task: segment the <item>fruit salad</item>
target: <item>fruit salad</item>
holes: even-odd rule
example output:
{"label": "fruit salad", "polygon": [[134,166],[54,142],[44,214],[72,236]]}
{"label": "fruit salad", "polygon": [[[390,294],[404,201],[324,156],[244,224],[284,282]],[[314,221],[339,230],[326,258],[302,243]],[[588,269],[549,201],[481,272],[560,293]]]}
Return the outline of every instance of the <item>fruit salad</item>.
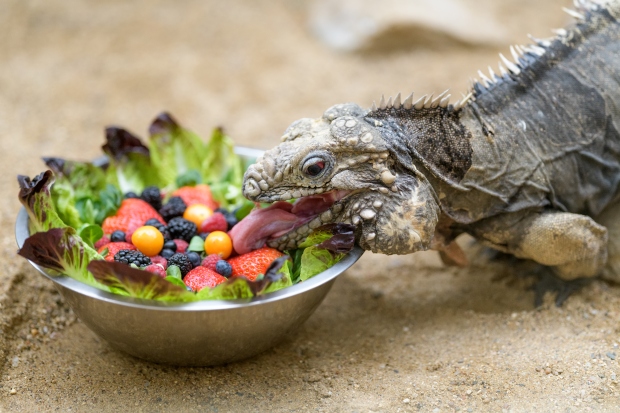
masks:
{"label": "fruit salad", "polygon": [[170,301],[248,298],[278,290],[303,281],[334,265],[353,247],[353,227],[346,225],[332,225],[316,229],[297,250],[281,251],[265,246],[264,239],[256,236],[257,222],[265,209],[246,200],[241,195],[242,177],[248,161],[236,155],[231,141],[219,128],[206,143],[193,133],[183,128],[166,112],[154,119],[149,129],[150,137],[147,144],[125,129],[114,127],[106,128],[105,158],[94,162],[78,162],[55,158],[43,158],[49,169],[33,179],[19,175],[20,200],[29,214],[30,236],[19,251],[20,255],[56,273],[63,274],[106,291],[132,297]]}

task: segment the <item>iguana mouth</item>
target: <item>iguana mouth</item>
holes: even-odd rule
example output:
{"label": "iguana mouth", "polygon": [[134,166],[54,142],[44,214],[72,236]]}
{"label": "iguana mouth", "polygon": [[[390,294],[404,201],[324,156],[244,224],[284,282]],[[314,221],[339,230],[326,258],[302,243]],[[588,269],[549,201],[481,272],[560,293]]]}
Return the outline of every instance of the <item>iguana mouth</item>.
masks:
{"label": "iguana mouth", "polygon": [[265,208],[253,210],[246,218],[232,228],[229,233],[232,239],[235,251],[240,254],[262,247],[266,244],[279,249],[295,248],[300,241],[314,229],[332,222],[344,208],[344,202],[341,202],[353,191],[333,190],[321,194],[302,197],[293,203],[278,201]]}

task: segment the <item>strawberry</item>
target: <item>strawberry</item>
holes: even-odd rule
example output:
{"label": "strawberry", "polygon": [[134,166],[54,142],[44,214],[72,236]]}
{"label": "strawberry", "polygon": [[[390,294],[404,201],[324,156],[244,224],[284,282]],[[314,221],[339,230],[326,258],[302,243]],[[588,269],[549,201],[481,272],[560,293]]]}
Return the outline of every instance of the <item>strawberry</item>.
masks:
{"label": "strawberry", "polygon": [[185,186],[178,189],[173,192],[171,196],[177,196],[181,198],[185,203],[188,206],[199,203],[207,206],[212,210],[218,209],[219,205],[213,198],[209,186],[205,184],[199,184],[195,186]]}
{"label": "strawberry", "polygon": [[136,248],[133,244],[125,242],[111,242],[102,246],[97,250],[100,255],[106,249],[108,249],[108,252],[104,258],[107,261],[114,261],[114,255],[121,250],[136,250]]}
{"label": "strawberry", "polygon": [[159,213],[147,202],[137,198],[129,198],[123,200],[120,207],[114,216],[107,217],[103,222],[102,227],[104,234],[110,234],[116,230],[120,230],[126,233],[126,239],[131,239],[131,236],[136,229],[144,224],[149,219],[154,218],[165,225],[165,222]]}
{"label": "strawberry", "polygon": [[153,263],[143,268],[145,269],[144,270],[158,275],[164,279],[167,275],[165,270],[161,264],[160,264]]}
{"label": "strawberry", "polygon": [[264,247],[235,257],[228,260],[232,268],[232,277],[241,276],[245,276],[248,280],[253,281],[261,274],[264,274],[271,263],[276,259],[280,257],[284,254],[274,248]]}
{"label": "strawberry", "polygon": [[181,253],[185,253],[189,245],[185,240],[179,239],[174,239],[173,241],[176,245],[176,252]]}
{"label": "strawberry", "polygon": [[204,220],[201,224],[199,228],[199,232],[204,233],[209,233],[215,231],[221,231],[226,232],[228,228],[228,223],[225,216],[220,212],[216,212]]}
{"label": "strawberry", "polygon": [[210,269],[213,271],[216,271],[216,265],[218,261],[222,259],[219,255],[220,254],[211,254],[204,258],[203,260],[201,264],[201,265]]}
{"label": "strawberry", "polygon": [[206,267],[202,266],[198,266],[190,271],[183,279],[186,285],[196,292],[206,287],[214,287],[219,284],[227,280],[227,279],[214,271]]}

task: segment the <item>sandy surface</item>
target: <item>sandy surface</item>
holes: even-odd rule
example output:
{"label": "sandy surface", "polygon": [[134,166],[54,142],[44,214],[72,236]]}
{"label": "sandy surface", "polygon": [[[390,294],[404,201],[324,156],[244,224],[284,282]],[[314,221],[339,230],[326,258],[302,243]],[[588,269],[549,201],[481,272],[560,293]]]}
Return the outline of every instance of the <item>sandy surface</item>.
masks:
{"label": "sandy surface", "polygon": [[[214,368],[176,368],[147,363],[115,351],[78,321],[51,285],[16,254],[12,227],[18,210],[16,173],[33,176],[44,169],[39,157],[60,155],[87,160],[98,154],[105,124],[121,124],[141,135],[157,112],[165,109],[200,134],[207,135],[214,126],[222,125],[241,146],[272,147],[288,124],[299,117],[316,117],[335,102],[354,101],[368,107],[381,93],[442,91],[449,86],[459,96],[478,69],[497,62],[497,49],[450,45],[431,49],[422,45],[403,52],[348,54],[330,51],[307,31],[306,1],[101,1],[97,2],[4,0],[0,5],[0,151],[4,156],[0,176],[1,257],[5,271],[0,274],[0,411],[226,411],[431,412],[462,411],[619,411],[620,288],[597,281],[573,296],[562,308],[553,307],[551,298],[535,310],[528,280],[514,277],[520,268],[491,260],[463,239],[474,265],[466,269],[444,268],[432,252],[394,258],[368,254],[339,279],[323,304],[301,329],[278,346],[251,360]],[[510,42],[527,43],[526,32],[544,37],[567,20],[558,10],[569,1],[470,1],[492,10],[506,29]]]}

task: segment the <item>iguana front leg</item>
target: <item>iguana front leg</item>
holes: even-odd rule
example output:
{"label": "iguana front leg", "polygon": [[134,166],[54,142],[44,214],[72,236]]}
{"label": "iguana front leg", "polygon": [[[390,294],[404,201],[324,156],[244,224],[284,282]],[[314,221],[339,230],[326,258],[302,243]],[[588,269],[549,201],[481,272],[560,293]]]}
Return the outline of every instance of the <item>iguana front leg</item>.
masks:
{"label": "iguana front leg", "polygon": [[541,213],[517,214],[506,214],[499,217],[488,219],[477,225],[474,230],[474,235],[493,248],[512,254],[519,258],[530,259],[551,268],[557,276],[565,280],[571,280],[583,277],[592,277],[601,274],[607,260],[607,229],[587,216],[563,212],[546,211]]}

